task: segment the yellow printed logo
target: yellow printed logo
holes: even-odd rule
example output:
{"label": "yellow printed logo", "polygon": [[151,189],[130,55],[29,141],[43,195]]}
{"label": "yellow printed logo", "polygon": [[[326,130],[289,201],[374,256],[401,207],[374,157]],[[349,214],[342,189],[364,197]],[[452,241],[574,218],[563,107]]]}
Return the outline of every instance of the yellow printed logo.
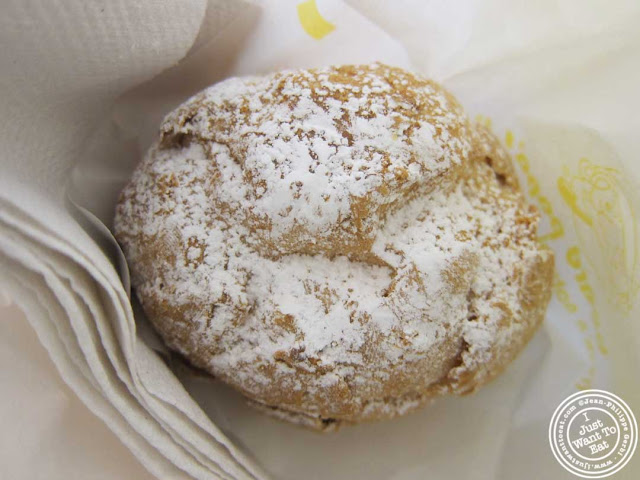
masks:
{"label": "yellow printed logo", "polygon": [[621,172],[617,169],[595,164],[583,157],[571,171],[566,165],[562,176],[558,179],[557,187],[560,194],[574,215],[574,225],[582,250],[599,253],[588,257],[597,275],[601,280],[610,301],[624,312],[629,312],[640,289],[640,254],[638,246],[640,239],[633,204],[625,193],[626,188]]}
{"label": "yellow printed logo", "polygon": [[317,7],[316,0],[308,0],[297,4],[297,10],[298,16],[303,29],[313,38],[319,40],[326,36],[334,30],[335,26],[322,17]]}

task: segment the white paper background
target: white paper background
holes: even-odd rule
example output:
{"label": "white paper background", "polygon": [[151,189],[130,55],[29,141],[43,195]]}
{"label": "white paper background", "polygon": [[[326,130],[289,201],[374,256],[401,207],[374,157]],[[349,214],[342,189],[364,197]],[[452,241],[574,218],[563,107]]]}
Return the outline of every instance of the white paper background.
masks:
{"label": "white paper background", "polygon": [[[488,117],[500,138],[512,131],[514,156],[528,160],[530,177],[521,169],[523,185],[534,203],[551,205],[551,213],[543,216],[542,236],[562,226],[562,235],[548,241],[556,253],[559,281],[544,327],[507,373],[474,396],[441,400],[432,407],[396,421],[345,429],[332,436],[322,436],[271,420],[247,408],[238,395],[223,386],[194,376],[178,363],[172,365],[187,390],[225,434],[276,478],[366,478],[370,479],[459,478],[571,478],[553,459],[547,443],[548,420],[558,403],[580,385],[613,390],[640,413],[638,302],[639,265],[637,133],[640,129],[640,59],[639,6],[636,2],[606,2],[404,1],[398,2],[317,0],[318,14],[336,28],[321,39],[312,38],[302,25],[295,1],[264,2],[260,5],[225,1],[175,3],[113,2],[100,6],[69,2],[57,10],[31,2],[9,4],[2,22],[2,64],[2,172],[1,183],[4,284],[26,311],[65,379],[156,476],[168,479],[188,474],[200,478],[261,476],[259,470],[215,428],[171,379],[162,365],[134,335],[124,290],[108,259],[117,262],[117,250],[65,200],[66,194],[110,225],[116,195],[149,142],[163,115],[193,93],[226,76],[329,64],[380,61],[410,68],[436,79],[454,92],[471,115]],[[606,170],[607,188],[593,192],[583,159]],[[615,478],[637,478],[640,462],[636,458]],[[572,207],[559,192],[559,178],[572,188],[576,199]],[[106,247],[106,257],[76,224],[77,219]],[[97,327],[86,332],[95,347],[86,347],[78,317]],[[611,264],[610,252],[619,249],[625,261]],[[118,377],[125,385],[110,392],[109,379]],[[145,342],[155,348],[153,334],[143,329]],[[619,302],[619,292],[628,292],[629,306]]]}
{"label": "white paper background", "polygon": [[9,479],[59,479],[80,478],[84,480],[111,480],[117,478],[143,480],[150,480],[154,478],[100,419],[93,414],[61,379],[45,349],[41,345],[35,333],[17,307],[0,307],[0,364],[4,365],[0,372],[0,421],[5,427],[5,433],[0,438],[0,453],[1,477]]}

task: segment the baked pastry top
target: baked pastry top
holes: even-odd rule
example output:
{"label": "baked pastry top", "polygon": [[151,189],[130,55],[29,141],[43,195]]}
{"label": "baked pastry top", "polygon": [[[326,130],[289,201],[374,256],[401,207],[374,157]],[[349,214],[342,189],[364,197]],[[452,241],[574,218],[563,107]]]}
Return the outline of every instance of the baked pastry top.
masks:
{"label": "baked pastry top", "polygon": [[167,344],[197,366],[237,388],[257,406],[274,415],[323,430],[340,424],[392,417],[413,410],[439,394],[470,392],[496,375],[520,351],[542,321],[550,295],[553,266],[553,253],[535,239],[539,213],[524,201],[510,158],[490,131],[469,121],[455,99],[438,84],[397,68],[376,64],[281,72],[265,76],[228,79],[195,95],[165,118],[158,137],[122,193],[116,211],[115,230],[130,265],[133,285],[145,312]]}

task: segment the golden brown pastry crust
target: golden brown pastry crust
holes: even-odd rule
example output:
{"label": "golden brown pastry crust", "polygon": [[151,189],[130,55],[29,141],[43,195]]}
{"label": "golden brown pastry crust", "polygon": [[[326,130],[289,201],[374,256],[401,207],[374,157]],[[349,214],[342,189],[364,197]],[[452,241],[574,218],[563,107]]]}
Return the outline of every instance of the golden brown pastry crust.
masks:
{"label": "golden brown pastry crust", "polygon": [[131,265],[133,285],[146,313],[168,345],[205,370],[235,387],[270,414],[319,429],[330,429],[339,424],[392,417],[413,410],[439,394],[471,392],[500,372],[525,345],[542,321],[549,300],[554,255],[536,240],[538,213],[525,203],[509,156],[487,129],[470,123],[455,99],[437,84],[392,67],[376,64],[288,72],[223,82],[193,97],[165,119],[159,138],[122,193],[116,212],[116,235]]}

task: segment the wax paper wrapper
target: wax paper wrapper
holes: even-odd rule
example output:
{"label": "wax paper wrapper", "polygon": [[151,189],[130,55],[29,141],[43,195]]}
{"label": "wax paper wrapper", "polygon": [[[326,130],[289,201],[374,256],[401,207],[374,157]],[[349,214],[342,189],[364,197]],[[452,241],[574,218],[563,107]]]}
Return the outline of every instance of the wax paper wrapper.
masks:
{"label": "wax paper wrapper", "polygon": [[[640,213],[637,137],[640,127],[640,6],[637,2],[551,1],[521,3],[503,1],[353,1],[323,0],[250,2],[217,0],[80,2],[73,0],[61,4],[30,1],[4,3],[0,20],[0,106],[0,231],[2,288],[21,306],[64,380],[158,478],[451,479],[571,478],[553,458],[546,438],[550,416],[561,400],[578,389],[599,388],[615,392],[639,413]],[[511,152],[528,198],[542,211],[541,239],[557,253],[554,293],[544,327],[503,375],[472,396],[441,399],[429,408],[397,420],[346,428],[332,435],[321,435],[276,421],[250,409],[235,391],[195,373],[167,351],[130,300],[127,266],[110,232],[116,196],[153,138],[163,116],[197,91],[228,76],[264,73],[280,69],[373,61],[404,67],[441,82],[457,96],[471,117],[490,126]],[[637,478],[640,464],[636,458],[616,478]]]}

